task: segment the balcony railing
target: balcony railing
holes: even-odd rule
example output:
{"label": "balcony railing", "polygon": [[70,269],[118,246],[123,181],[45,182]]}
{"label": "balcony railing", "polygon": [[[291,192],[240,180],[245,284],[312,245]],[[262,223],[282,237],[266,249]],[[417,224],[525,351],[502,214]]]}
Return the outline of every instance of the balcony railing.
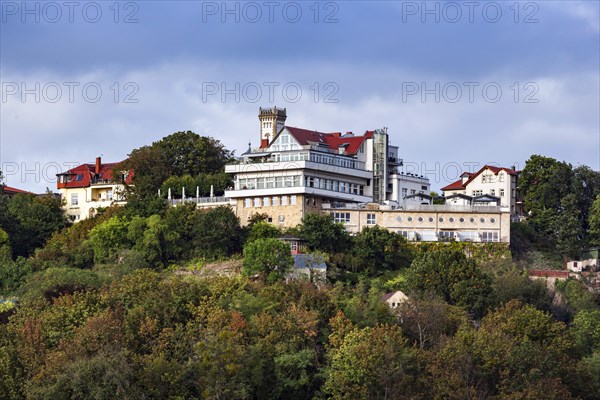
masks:
{"label": "balcony railing", "polygon": [[170,202],[171,205],[175,205],[189,202],[198,204],[221,203],[225,203],[230,201],[230,198],[223,196],[214,196],[212,197],[198,197],[200,198],[192,197],[187,197],[184,199],[178,198],[180,199],[171,199]]}

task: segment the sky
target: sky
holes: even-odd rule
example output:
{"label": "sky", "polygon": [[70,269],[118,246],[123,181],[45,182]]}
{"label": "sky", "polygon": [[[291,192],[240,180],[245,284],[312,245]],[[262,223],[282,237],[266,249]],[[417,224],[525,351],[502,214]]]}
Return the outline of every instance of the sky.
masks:
{"label": "sky", "polygon": [[600,1],[208,1],[0,1],[0,166],[7,185],[36,192],[57,188],[55,174],[101,156],[104,162],[121,161],[133,150],[175,132],[188,130],[216,138],[238,155],[259,144],[258,107],[286,107],[287,125],[328,132],[362,132],[387,127],[392,144],[398,145],[404,171],[429,176],[433,191],[457,179],[460,173],[491,164],[522,169],[530,155],[539,154],[600,170]]}

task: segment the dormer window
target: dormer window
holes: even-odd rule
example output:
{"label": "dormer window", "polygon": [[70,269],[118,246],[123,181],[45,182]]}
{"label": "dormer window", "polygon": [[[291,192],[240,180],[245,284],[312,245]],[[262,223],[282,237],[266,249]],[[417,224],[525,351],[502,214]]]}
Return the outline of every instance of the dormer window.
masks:
{"label": "dormer window", "polygon": [[83,176],[82,174],[78,174],[76,177],[76,181],[82,181],[83,177]]}

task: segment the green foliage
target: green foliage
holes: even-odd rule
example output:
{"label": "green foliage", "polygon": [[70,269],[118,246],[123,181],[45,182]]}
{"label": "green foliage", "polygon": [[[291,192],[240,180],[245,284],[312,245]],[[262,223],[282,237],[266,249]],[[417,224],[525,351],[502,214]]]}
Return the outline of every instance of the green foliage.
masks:
{"label": "green foliage", "polygon": [[565,298],[563,300],[566,304],[567,308],[570,312],[575,313],[585,310],[593,310],[597,308],[597,304],[595,302],[594,295],[577,281],[573,279],[569,279],[562,282],[557,282],[555,286],[556,290]]}
{"label": "green foliage", "polygon": [[281,236],[281,231],[276,227],[267,222],[261,221],[256,223],[251,226],[250,231],[246,240],[247,242],[251,242],[258,239],[277,238]]}
{"label": "green foliage", "polygon": [[600,245],[600,195],[597,195],[591,207],[589,214],[589,226],[590,240],[591,244],[596,245]]}
{"label": "green foliage", "polygon": [[[130,188],[130,196],[142,199],[152,196],[156,197],[157,192],[168,178],[173,176],[180,177],[187,175],[191,177],[207,174],[222,173],[225,163],[230,160],[233,154],[224,148],[220,141],[209,137],[200,136],[190,131],[174,133],[150,145],[133,150],[128,160],[124,162],[121,168],[134,170],[133,187]],[[219,185],[219,190],[222,185],[221,177],[215,177],[211,182]],[[188,195],[195,194],[195,184],[192,190]]]}
{"label": "green foliage", "polygon": [[0,196],[0,228],[8,233],[10,240],[12,251],[14,257],[22,256],[26,257],[32,254],[35,249],[41,247],[50,237],[56,231],[66,227],[68,223],[61,207],[61,201],[50,195],[38,196],[31,194],[17,194],[8,199],[4,196]]}
{"label": "green foliage", "polygon": [[241,252],[242,232],[239,219],[230,206],[220,206],[206,211],[200,211],[198,220],[194,225],[192,231],[194,238],[195,255],[206,258],[207,259],[215,259],[228,257],[234,254]]}
{"label": "green foliage", "polygon": [[328,355],[331,361],[328,376],[324,389],[333,399],[364,399],[387,398],[409,398],[411,380],[415,365],[415,356],[413,351],[409,348],[400,328],[396,326],[384,325],[359,329],[353,328],[344,334],[340,341],[339,345],[333,347]]}
{"label": "green foliage", "polygon": [[273,238],[267,238],[265,239],[257,239],[246,244],[243,251],[244,257],[242,272],[247,276],[258,274],[263,277],[266,281],[271,283],[284,278],[286,273],[292,268],[294,262],[291,254],[289,245],[281,240]]}
{"label": "green foliage", "polygon": [[411,247],[407,245],[406,241],[401,235],[391,232],[384,228],[377,226],[365,228],[353,238],[352,252],[356,257],[361,269],[372,274],[379,271],[386,270],[395,270],[409,266],[412,259]]}
{"label": "green foliage", "polygon": [[483,315],[492,300],[492,294],[491,279],[478,268],[473,260],[467,258],[463,252],[454,250],[437,250],[423,253],[416,258],[408,271],[406,284],[408,289],[420,294],[433,293],[438,295],[451,304],[455,304],[478,316]]}
{"label": "green foliage", "polygon": [[531,225],[538,234],[550,236],[554,240],[560,253],[571,258],[576,258],[589,234],[593,243],[596,239],[593,202],[600,193],[600,172],[594,171],[586,166],[574,168],[569,164],[551,158],[535,155],[530,157],[519,179],[519,188],[524,200],[525,211],[529,214],[527,223]]}
{"label": "green foliage", "polygon": [[107,261],[114,257],[118,250],[130,247],[130,243],[128,240],[128,233],[129,221],[123,217],[115,216],[94,227],[89,234],[89,240],[93,249],[95,260],[101,262]]}
{"label": "green foliage", "polygon": [[335,223],[330,216],[316,213],[311,213],[304,216],[300,229],[300,235],[305,240],[310,250],[317,250],[329,253],[334,253],[343,252],[348,248],[350,241],[350,236],[343,225],[339,223]]}
{"label": "green foliage", "polygon": [[26,280],[28,275],[32,273],[33,271],[30,260],[20,257],[14,261],[9,258],[0,258],[0,295],[7,295],[14,294],[18,289]]}
{"label": "green foliage", "polygon": [[20,290],[22,294],[21,299],[26,300],[46,299],[50,300],[59,296],[100,287],[102,282],[94,272],[87,270],[83,270],[71,268],[50,268],[43,271],[35,273],[29,276],[26,283]]}
{"label": "green foliage", "polygon": [[600,351],[600,309],[586,310],[585,309],[578,312],[573,319],[572,328],[572,332],[579,347],[586,354],[590,354],[594,351]]}
{"label": "green foliage", "polygon": [[524,204],[526,212],[530,213],[530,221],[538,231],[542,231],[555,228],[555,219],[561,208],[561,202],[563,198],[573,192],[573,173],[571,165],[551,158],[537,155],[532,155],[527,161],[525,166],[519,178],[519,185],[521,194],[524,200]]}
{"label": "green foliage", "polygon": [[[454,399],[475,398],[550,398],[555,399],[572,398],[561,379],[570,368],[573,347],[569,339],[564,325],[553,320],[551,316],[532,307],[513,301],[484,317],[478,330],[466,325],[438,352],[429,367],[436,398]],[[547,397],[550,392],[555,397]]]}
{"label": "green foliage", "polygon": [[581,212],[575,193],[570,193],[561,199],[561,209],[556,219],[556,227],[555,229],[557,241],[557,250],[561,253],[573,258],[577,257],[582,248],[582,241],[584,233],[582,223]]}
{"label": "green foliage", "polygon": [[223,173],[214,173],[204,174],[204,173],[196,176],[192,176],[188,174],[181,176],[171,176],[162,183],[161,190],[162,196],[166,198],[170,188],[173,197],[178,197],[182,195],[182,189],[185,188],[186,198],[195,198],[197,189],[201,198],[210,196],[212,186],[214,196],[222,196],[226,188],[232,186],[231,175]]}

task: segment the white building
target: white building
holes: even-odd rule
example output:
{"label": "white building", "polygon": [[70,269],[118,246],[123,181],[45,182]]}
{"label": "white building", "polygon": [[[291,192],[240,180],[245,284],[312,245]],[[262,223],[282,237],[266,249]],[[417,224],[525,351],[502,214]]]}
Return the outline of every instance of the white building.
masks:
{"label": "white building", "polygon": [[275,107],[259,110],[261,146],[257,149],[250,149],[243,154],[239,163],[227,165],[225,171],[233,174],[234,188],[225,192],[225,196],[237,200],[238,214],[243,224],[255,213],[266,213],[272,221],[285,226],[293,226],[299,223],[306,212],[315,212],[322,209],[323,204],[348,203],[383,203],[387,201],[402,203],[402,193],[429,192],[429,183],[426,178],[399,174],[397,169],[403,163],[398,157],[398,147],[390,144],[387,129],[367,131],[362,135],[337,132],[330,133],[285,126],[286,110]]}
{"label": "white building", "polygon": [[475,173],[470,173],[466,172],[461,175],[460,179],[442,188],[447,204],[463,204],[467,201],[473,204],[486,205],[491,205],[510,208],[510,212],[513,217],[518,217],[523,215],[522,203],[518,191],[518,178],[521,173],[513,168],[508,168],[485,165],[480,170]]}
{"label": "white building", "polygon": [[57,188],[62,198],[65,202],[64,208],[67,215],[71,220],[76,222],[80,220],[92,217],[97,213],[98,209],[108,207],[114,204],[124,204],[125,200],[121,197],[124,188],[123,182],[131,183],[133,175],[132,171],[119,171],[115,173],[114,168],[120,163],[102,163],[101,158],[97,156],[95,164],[83,164],[63,173],[57,174]]}

